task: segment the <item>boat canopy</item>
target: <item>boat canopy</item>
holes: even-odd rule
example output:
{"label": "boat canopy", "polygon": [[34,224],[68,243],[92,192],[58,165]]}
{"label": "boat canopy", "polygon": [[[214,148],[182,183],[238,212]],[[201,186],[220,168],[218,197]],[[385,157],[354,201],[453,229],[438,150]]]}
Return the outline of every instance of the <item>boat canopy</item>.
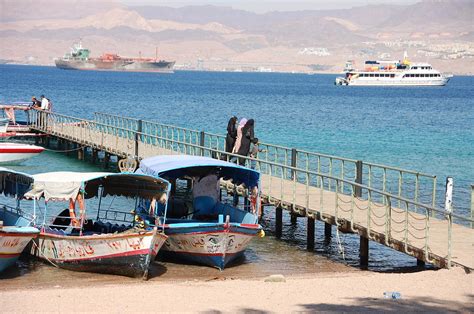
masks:
{"label": "boat canopy", "polygon": [[191,177],[202,177],[212,173],[216,174],[219,178],[223,178],[227,180],[232,179],[233,183],[238,185],[243,183],[248,187],[252,187],[258,185],[260,175],[257,171],[243,167],[233,163],[207,157],[182,155],[162,155],[143,159],[140,163],[140,167],[137,172],[166,178],[171,179],[181,178],[186,176]]}
{"label": "boat canopy", "polygon": [[122,173],[90,172],[86,173],[76,172],[51,172],[39,174],[33,176],[34,180],[33,188],[25,194],[25,198],[34,199],[38,199],[43,198],[47,201],[52,200],[67,200],[71,199],[75,200],[79,192],[83,191],[86,199],[99,196],[101,186],[102,188],[102,196],[111,195],[131,197],[139,196],[146,199],[159,198],[162,193],[167,193],[170,185],[168,181],[148,175],[131,173]]}
{"label": "boat canopy", "polygon": [[6,196],[11,196],[21,198],[30,189],[32,184],[34,180],[32,176],[24,173],[14,171],[6,168],[0,167],[0,193],[2,193]]}

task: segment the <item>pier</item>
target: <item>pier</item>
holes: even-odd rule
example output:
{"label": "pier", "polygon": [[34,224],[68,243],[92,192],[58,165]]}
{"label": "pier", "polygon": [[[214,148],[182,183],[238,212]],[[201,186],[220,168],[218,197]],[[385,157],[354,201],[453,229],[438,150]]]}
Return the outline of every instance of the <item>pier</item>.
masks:
{"label": "pier", "polygon": [[[292,223],[299,219],[306,219],[308,250],[314,250],[315,222],[320,221],[325,224],[325,237],[330,239],[333,225],[338,232],[360,235],[360,261],[362,268],[369,265],[369,241],[373,241],[416,258],[419,266],[429,263],[442,267],[461,266],[467,271],[474,270],[474,238],[473,219],[437,207],[437,176],[388,166],[263,143],[259,146],[264,150],[257,159],[240,156],[246,160],[246,165],[255,167],[262,175],[261,197],[262,205],[274,208],[276,237],[281,237],[283,210],[290,212]],[[93,160],[97,160],[99,150],[105,153],[104,163],[108,163],[111,156],[137,160],[161,154],[184,154],[206,156],[227,160],[237,155],[225,153],[224,146],[225,137],[221,135],[142,120],[95,112],[94,118],[90,120],[53,113],[30,110],[31,129],[47,135],[37,139],[47,146],[50,139],[55,139],[61,149],[75,154],[83,160],[88,149]],[[248,195],[247,191],[228,182],[222,182],[224,189],[231,193],[241,193]]]}

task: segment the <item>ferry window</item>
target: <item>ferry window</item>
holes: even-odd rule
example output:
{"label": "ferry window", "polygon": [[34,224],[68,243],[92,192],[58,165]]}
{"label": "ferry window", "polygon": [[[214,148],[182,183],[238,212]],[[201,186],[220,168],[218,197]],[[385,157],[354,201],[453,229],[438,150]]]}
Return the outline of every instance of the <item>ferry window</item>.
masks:
{"label": "ferry window", "polygon": [[375,74],[375,77],[379,77],[379,74]]}
{"label": "ferry window", "polygon": [[417,68],[418,67],[414,67],[412,68],[416,70]]}
{"label": "ferry window", "polygon": [[415,77],[419,77],[419,74],[415,74]]}
{"label": "ferry window", "polygon": [[434,77],[434,74],[431,74],[428,76],[433,77]]}
{"label": "ferry window", "polygon": [[369,77],[374,77],[374,74],[369,74]]}
{"label": "ferry window", "polygon": [[395,77],[395,74],[390,74],[390,77],[393,78]]}

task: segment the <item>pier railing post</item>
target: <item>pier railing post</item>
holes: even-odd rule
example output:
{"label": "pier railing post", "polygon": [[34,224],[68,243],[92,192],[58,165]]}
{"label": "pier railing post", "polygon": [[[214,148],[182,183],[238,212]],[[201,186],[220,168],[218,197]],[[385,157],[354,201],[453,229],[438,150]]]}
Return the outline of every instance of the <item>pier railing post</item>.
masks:
{"label": "pier railing post", "polygon": [[[296,168],[297,164],[297,150],[294,148],[292,148],[291,151],[291,167]],[[295,172],[296,171],[292,169],[291,172],[291,177],[292,181],[294,179],[296,174]]]}
{"label": "pier railing post", "polygon": [[200,151],[200,155],[203,156],[204,156],[205,137],[205,133],[206,132],[202,131],[200,133],[200,141],[199,146],[201,147]]}
{"label": "pier railing post", "polygon": [[142,130],[143,121],[142,120],[138,120],[137,123],[137,129],[135,133],[135,156],[138,161],[139,155],[139,150],[138,152],[139,147],[139,143],[140,137]]}
{"label": "pier railing post", "polygon": [[[362,184],[363,180],[363,163],[361,160],[357,160],[359,161],[356,161],[356,175],[355,182],[359,184]],[[355,186],[354,191],[354,196],[359,197],[363,196],[362,195],[362,191],[361,187],[357,186]]]}

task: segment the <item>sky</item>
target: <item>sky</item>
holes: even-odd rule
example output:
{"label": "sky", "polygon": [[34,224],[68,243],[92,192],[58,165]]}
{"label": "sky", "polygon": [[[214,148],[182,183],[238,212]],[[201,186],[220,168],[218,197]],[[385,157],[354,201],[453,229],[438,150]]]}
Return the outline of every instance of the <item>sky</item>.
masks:
{"label": "sky", "polygon": [[261,13],[271,11],[285,11],[304,10],[335,9],[348,8],[370,4],[411,4],[422,1],[420,0],[293,0],[295,1],[287,0],[174,0],[119,0],[126,5],[151,5],[175,7],[181,7],[191,5],[204,5],[208,4],[222,6],[230,6],[236,9],[241,9]]}

